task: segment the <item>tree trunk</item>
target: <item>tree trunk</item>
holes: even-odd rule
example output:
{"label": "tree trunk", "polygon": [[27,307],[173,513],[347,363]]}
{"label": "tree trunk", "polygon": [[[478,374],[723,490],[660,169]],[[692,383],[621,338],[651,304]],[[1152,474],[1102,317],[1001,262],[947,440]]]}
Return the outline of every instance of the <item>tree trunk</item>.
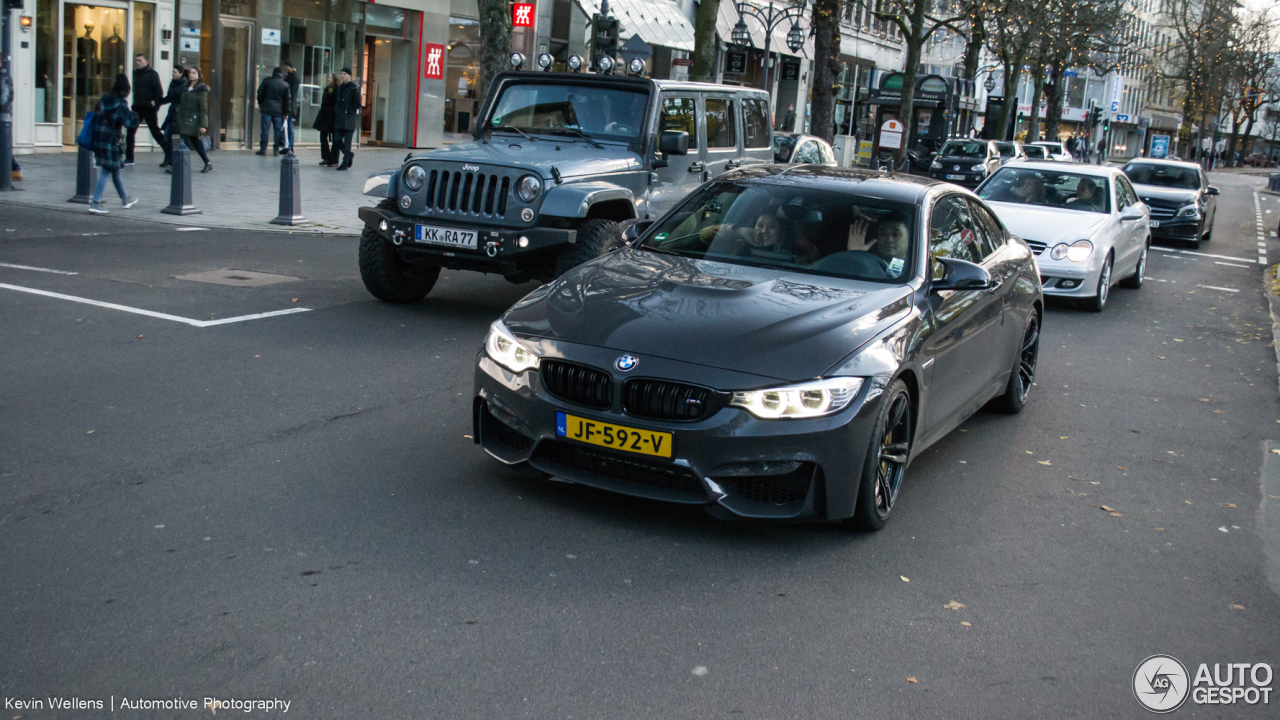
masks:
{"label": "tree trunk", "polygon": [[479,19],[481,40],[481,80],[486,92],[488,87],[495,75],[509,68],[509,60],[511,49],[511,15],[510,4],[505,0],[478,0]]}
{"label": "tree trunk", "polygon": [[1049,65],[1055,83],[1047,86],[1048,94],[1045,121],[1045,139],[1049,141],[1059,141],[1059,129],[1065,96],[1070,80],[1062,75],[1065,70],[1065,60],[1056,57]]}
{"label": "tree trunk", "polygon": [[975,83],[978,69],[980,63],[983,46],[987,37],[982,18],[977,15],[970,19],[971,24],[969,37],[966,44],[964,59],[964,78]]}
{"label": "tree trunk", "polygon": [[718,51],[716,37],[716,22],[720,0],[701,0],[695,21],[695,44],[690,71],[690,80],[700,82],[714,82],[716,73],[716,63]]}
{"label": "tree trunk", "polygon": [[1028,128],[1025,142],[1030,143],[1038,140],[1039,120],[1040,120],[1039,107],[1045,83],[1045,77],[1042,69],[1037,68],[1037,73],[1033,79],[1033,94],[1031,102],[1030,116],[1028,122]]}
{"label": "tree trunk", "polygon": [[894,151],[895,168],[899,167],[907,149],[911,148],[913,139],[914,89],[923,42],[925,17],[927,6],[931,4],[925,0],[915,0],[912,9],[909,26],[910,32],[906,38],[906,56],[903,74],[899,119],[904,126],[901,148]]}
{"label": "tree trunk", "polygon": [[1224,155],[1225,161],[1229,167],[1234,166],[1234,157],[1240,138],[1239,130],[1243,122],[1244,116],[1233,113],[1232,124],[1232,128]]}
{"label": "tree trunk", "polygon": [[829,142],[833,142],[835,127],[835,100],[838,90],[836,81],[840,66],[839,60],[841,36],[838,19],[841,6],[841,0],[815,0],[812,17],[812,26],[814,34],[814,72],[811,95],[811,116],[810,133]]}
{"label": "tree trunk", "polygon": [[994,139],[1003,140],[1006,136],[1009,126],[1010,118],[1016,116],[1018,102],[1017,93],[1027,44],[1023,43],[1017,49],[1012,63],[1003,63],[1004,76],[1003,87],[1004,96],[1002,106],[998,118]]}

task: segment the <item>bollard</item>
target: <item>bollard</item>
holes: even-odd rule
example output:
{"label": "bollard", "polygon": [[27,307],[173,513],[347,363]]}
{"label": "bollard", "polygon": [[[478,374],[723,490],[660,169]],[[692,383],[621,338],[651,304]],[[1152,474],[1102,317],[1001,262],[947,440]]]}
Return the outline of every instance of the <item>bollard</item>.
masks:
{"label": "bollard", "polygon": [[192,203],[192,195],[190,161],[190,152],[185,143],[179,136],[174,136],[173,141],[173,147],[171,164],[172,174],[170,204],[161,210],[162,214],[185,215],[201,213]]}
{"label": "bollard", "polygon": [[87,204],[91,202],[92,193],[95,187],[97,171],[93,163],[94,157],[92,151],[80,145],[78,151],[76,187],[76,194],[67,202],[83,204]]}
{"label": "bollard", "polygon": [[1269,173],[1269,190],[1273,192],[1280,192],[1280,173]]}
{"label": "bollard", "polygon": [[306,221],[301,212],[300,173],[300,167],[298,159],[292,151],[287,151],[281,160],[281,166],[278,216],[269,223],[280,225],[296,225]]}

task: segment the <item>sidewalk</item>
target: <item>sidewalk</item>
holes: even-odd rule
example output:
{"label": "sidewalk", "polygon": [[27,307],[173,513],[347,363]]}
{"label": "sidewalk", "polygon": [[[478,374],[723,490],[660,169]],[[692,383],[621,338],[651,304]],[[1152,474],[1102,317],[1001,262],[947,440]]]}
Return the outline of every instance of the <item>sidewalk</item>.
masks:
{"label": "sidewalk", "polygon": [[[409,150],[403,149],[363,149],[356,151],[353,169],[341,172],[319,166],[319,149],[301,148],[298,154],[301,179],[302,214],[308,222],[295,226],[271,225],[278,212],[281,157],[255,155],[252,151],[219,151],[209,154],[214,168],[209,174],[199,173],[202,163],[197,153],[192,154],[193,203],[202,213],[184,216],[162,214],[159,210],[169,204],[171,176],[158,167],[163,157],[159,151],[138,153],[136,165],[124,168],[122,177],[127,191],[141,202],[125,211],[110,183],[103,198],[110,215],[191,227],[210,227],[291,232],[358,235],[362,228],[356,209],[378,202],[376,198],[363,195],[363,183],[373,172],[400,167]],[[18,156],[25,180],[13,184],[19,191],[0,194],[0,203],[39,206],[64,211],[88,213],[88,206],[66,202],[75,194],[77,152],[69,150],[61,153],[41,153]]]}

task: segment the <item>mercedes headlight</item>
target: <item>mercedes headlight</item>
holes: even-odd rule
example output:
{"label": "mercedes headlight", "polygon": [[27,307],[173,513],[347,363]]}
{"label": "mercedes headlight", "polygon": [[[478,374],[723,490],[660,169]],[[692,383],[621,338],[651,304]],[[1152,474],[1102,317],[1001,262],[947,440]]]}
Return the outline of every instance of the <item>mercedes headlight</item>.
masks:
{"label": "mercedes headlight", "polygon": [[970,171],[977,172],[985,172],[986,168],[985,164],[980,163],[972,166]]}
{"label": "mercedes headlight", "polygon": [[942,163],[936,159],[931,162],[930,169],[938,170],[942,169]]}
{"label": "mercedes headlight", "polygon": [[526,203],[533,203],[538,197],[542,189],[542,183],[538,178],[532,175],[526,175],[521,178],[517,185],[517,195],[519,199]]}
{"label": "mercedes headlight", "polygon": [[863,383],[863,378],[851,377],[837,377],[792,385],[758,390],[734,392],[730,405],[742,408],[760,419],[790,419],[819,417],[837,412],[848,406],[856,396]]}
{"label": "mercedes headlight", "polygon": [[487,354],[496,362],[515,373],[521,373],[530,369],[536,369],[539,365],[539,357],[531,350],[522,344],[506,327],[501,321],[494,321],[491,325],[485,344]]}
{"label": "mercedes headlight", "polygon": [[1177,217],[1182,218],[1187,218],[1198,219],[1200,215],[1198,204],[1194,202],[1182,206],[1177,213]]}
{"label": "mercedes headlight", "polygon": [[1083,262],[1091,256],[1094,248],[1093,244],[1087,240],[1080,240],[1069,245],[1065,243],[1060,243],[1054,246],[1050,252],[1050,257],[1057,260],[1067,259],[1075,263]]}
{"label": "mercedes headlight", "polygon": [[405,184],[410,190],[417,191],[422,188],[426,176],[426,172],[420,165],[414,165],[407,170],[404,177]]}

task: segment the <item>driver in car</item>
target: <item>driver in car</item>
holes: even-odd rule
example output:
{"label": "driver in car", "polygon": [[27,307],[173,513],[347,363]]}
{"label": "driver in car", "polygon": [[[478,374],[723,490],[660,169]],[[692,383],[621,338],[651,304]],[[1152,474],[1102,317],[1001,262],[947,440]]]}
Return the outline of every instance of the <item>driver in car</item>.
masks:
{"label": "driver in car", "polygon": [[848,251],[862,251],[874,254],[886,263],[888,275],[896,275],[901,272],[910,248],[910,224],[905,216],[895,212],[886,213],[877,220],[876,238],[868,241],[867,236],[871,220],[854,207],[855,218],[849,229],[847,247]]}
{"label": "driver in car", "polygon": [[1102,197],[1093,180],[1083,178],[1079,180],[1075,193],[1065,202],[1069,206],[1076,206],[1085,205],[1095,210],[1099,209]]}

